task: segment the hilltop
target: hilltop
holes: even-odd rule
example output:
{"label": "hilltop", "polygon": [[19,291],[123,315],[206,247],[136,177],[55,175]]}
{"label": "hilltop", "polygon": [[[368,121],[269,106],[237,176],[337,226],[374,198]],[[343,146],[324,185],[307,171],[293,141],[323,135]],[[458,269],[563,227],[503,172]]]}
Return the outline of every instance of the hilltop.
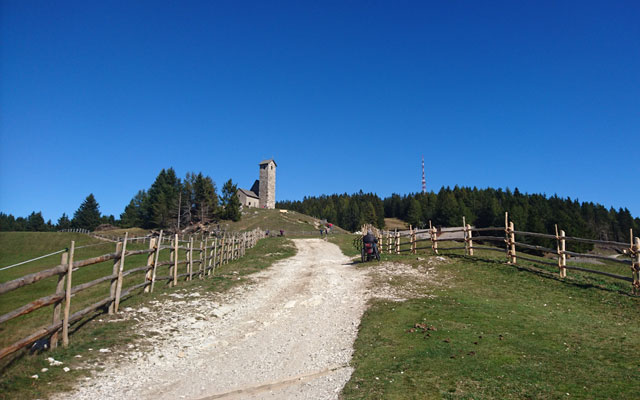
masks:
{"label": "hilltop", "polygon": [[[245,231],[260,228],[276,233],[283,229],[286,234],[316,234],[326,222],[320,219],[291,210],[272,209],[246,208],[241,212],[242,216],[241,221],[222,220],[206,225],[209,230],[219,229],[230,231]],[[151,231],[140,228],[134,227],[132,228],[121,228],[108,230],[99,232],[101,236],[113,237],[124,236],[125,232],[129,232],[129,236],[144,236]],[[181,231],[186,234],[200,231],[203,225],[193,225]],[[345,233],[348,232],[334,224],[333,229],[333,233]]]}
{"label": "hilltop", "polygon": [[[242,216],[241,220],[236,222],[223,220],[219,222],[220,227],[235,231],[251,230],[258,227],[266,230],[275,231],[283,230],[287,233],[317,232],[323,225],[323,220],[304,214],[295,211],[280,209],[270,209],[248,208],[242,211]],[[347,232],[334,224],[333,231],[339,233]]]}

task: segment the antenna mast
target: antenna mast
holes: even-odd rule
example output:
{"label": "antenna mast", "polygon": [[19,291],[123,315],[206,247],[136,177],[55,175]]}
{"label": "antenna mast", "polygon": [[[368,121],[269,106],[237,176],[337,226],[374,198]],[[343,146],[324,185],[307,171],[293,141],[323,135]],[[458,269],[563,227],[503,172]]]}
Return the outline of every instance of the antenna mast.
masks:
{"label": "antenna mast", "polygon": [[426,192],[426,182],[425,178],[424,161],[424,156],[422,156],[422,193],[425,194]]}

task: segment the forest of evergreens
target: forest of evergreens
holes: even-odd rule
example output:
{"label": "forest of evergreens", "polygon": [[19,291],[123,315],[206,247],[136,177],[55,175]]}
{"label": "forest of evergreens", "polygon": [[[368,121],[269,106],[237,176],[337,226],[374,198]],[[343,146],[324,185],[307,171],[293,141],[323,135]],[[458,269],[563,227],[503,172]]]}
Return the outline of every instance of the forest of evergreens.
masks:
{"label": "forest of evergreens", "polygon": [[554,196],[549,197],[539,194],[523,194],[518,190],[485,189],[457,187],[443,187],[438,193],[430,192],[425,194],[419,193],[404,195],[395,194],[383,199],[374,194],[357,193],[352,195],[347,194],[313,197],[306,197],[301,201],[279,201],[275,207],[290,209],[327,220],[349,230],[358,230],[363,223],[371,223],[378,227],[384,227],[384,217],[399,218],[419,228],[427,227],[430,219],[435,226],[461,226],[463,215],[467,222],[477,227],[504,226],[504,212],[507,211],[518,230],[553,233],[555,223],[569,235],[587,238],[628,242],[630,228],[640,235],[640,218],[633,218],[628,208],[608,209],[602,205]]}
{"label": "forest of evergreens", "polygon": [[230,179],[223,185],[221,196],[218,196],[216,185],[211,178],[200,173],[187,173],[184,179],[179,179],[171,167],[160,172],[149,189],[139,191],[131,200],[119,218],[109,215],[104,215],[100,212],[99,204],[93,194],[89,194],[70,219],[64,212],[55,224],[50,221],[45,222],[41,212],[33,212],[27,217],[14,217],[13,215],[0,212],[0,231],[54,231],[72,228],[80,228],[93,230],[103,223],[125,228],[134,227],[153,229],[184,227],[194,223],[206,223],[223,219],[236,221],[240,219],[240,203],[236,195],[237,187]]}
{"label": "forest of evergreens", "polygon": [[[372,193],[339,194],[307,197],[300,201],[279,201],[275,207],[293,210],[326,220],[350,231],[357,231],[363,223],[370,223],[378,227],[384,227],[386,217],[398,218],[418,228],[427,227],[430,220],[435,226],[461,226],[463,215],[467,222],[477,227],[504,226],[504,212],[508,211],[517,230],[553,233],[555,223],[570,236],[628,242],[630,228],[640,235],[640,218],[634,218],[627,208],[606,208],[600,204],[538,194],[523,194],[519,190],[485,189],[457,187],[442,187],[439,192],[419,193],[404,195],[394,194],[383,199]],[[237,187],[230,179],[223,185],[220,196],[212,179],[200,173],[187,173],[184,179],[177,178],[173,168],[161,170],[149,189],[138,191],[118,218],[100,214],[98,202],[91,193],[70,219],[65,213],[54,223],[44,220],[40,212],[33,212],[27,217],[17,217],[0,212],[0,231],[51,231],[70,228],[94,229],[101,224],[109,224],[121,227],[165,228],[174,229],[179,225],[181,229],[193,223],[207,223],[221,219],[240,220],[240,204],[236,195]],[[531,239],[530,242],[549,245],[543,241]]]}

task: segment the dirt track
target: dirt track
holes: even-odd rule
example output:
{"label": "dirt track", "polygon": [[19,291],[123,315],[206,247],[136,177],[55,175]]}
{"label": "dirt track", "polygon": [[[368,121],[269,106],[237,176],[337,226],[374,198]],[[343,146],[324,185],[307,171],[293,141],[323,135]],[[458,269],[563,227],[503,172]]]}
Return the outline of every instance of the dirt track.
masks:
{"label": "dirt track", "polygon": [[129,310],[129,317],[139,318],[142,331],[157,331],[164,339],[156,341],[153,351],[139,352],[134,348],[118,359],[114,358],[106,363],[105,370],[78,387],[75,392],[62,395],[66,399],[120,399],[124,398],[147,399],[327,399],[336,398],[353,371],[348,365],[359,322],[367,299],[367,278],[364,272],[358,271],[335,245],[319,239],[294,240],[298,255],[273,265],[269,270],[254,275],[255,282],[218,297],[191,293],[177,294],[172,302],[158,302],[149,309]]}

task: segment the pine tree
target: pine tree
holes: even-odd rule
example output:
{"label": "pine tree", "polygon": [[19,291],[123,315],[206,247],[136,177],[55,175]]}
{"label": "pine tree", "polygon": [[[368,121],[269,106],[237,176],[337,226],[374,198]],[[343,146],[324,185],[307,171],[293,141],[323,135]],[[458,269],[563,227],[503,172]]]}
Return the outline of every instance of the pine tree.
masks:
{"label": "pine tree", "polygon": [[15,231],[15,218],[13,215],[0,212],[0,231]]}
{"label": "pine tree", "polygon": [[71,228],[71,222],[66,213],[63,213],[61,217],[58,220],[57,224],[57,228],[58,230],[62,230]]}
{"label": "pine tree", "polygon": [[77,228],[87,229],[93,231],[100,223],[100,219],[101,215],[99,210],[99,206],[93,194],[90,194],[83,202],[74,214],[72,225]]}
{"label": "pine tree", "polygon": [[377,218],[374,205],[372,203],[368,202],[363,204],[363,218],[364,222],[370,224],[377,225]]}
{"label": "pine tree", "polygon": [[199,173],[195,178],[193,186],[194,209],[198,220],[202,223],[207,223],[216,217],[217,211],[218,199],[217,197],[215,184],[211,178],[207,176],[206,177]]}
{"label": "pine tree", "polygon": [[351,231],[355,231],[360,229],[362,224],[362,217],[360,208],[357,203],[356,199],[351,199],[348,204],[345,214],[344,220],[342,223],[344,228]]}
{"label": "pine tree", "polygon": [[175,172],[172,168],[166,170],[162,170],[151,187],[148,192],[147,206],[145,222],[146,227],[166,228],[177,223],[177,211],[179,195],[181,188],[181,181],[176,177]]}
{"label": "pine tree", "polygon": [[146,226],[146,209],[147,195],[144,190],[140,190],[125,208],[124,212],[120,216],[120,226],[127,228],[130,227],[141,227]]}
{"label": "pine tree", "polygon": [[27,218],[27,231],[42,232],[47,230],[47,228],[44,219],[40,211],[37,213],[33,212]]}
{"label": "pine tree", "polygon": [[410,223],[414,227],[420,227],[424,224],[422,218],[422,212],[420,203],[414,197],[411,201],[407,215],[406,222]]}
{"label": "pine tree", "polygon": [[223,186],[222,191],[221,204],[223,208],[223,218],[228,220],[237,221],[241,220],[240,202],[237,196],[237,185],[233,184],[232,180],[230,178]]}

